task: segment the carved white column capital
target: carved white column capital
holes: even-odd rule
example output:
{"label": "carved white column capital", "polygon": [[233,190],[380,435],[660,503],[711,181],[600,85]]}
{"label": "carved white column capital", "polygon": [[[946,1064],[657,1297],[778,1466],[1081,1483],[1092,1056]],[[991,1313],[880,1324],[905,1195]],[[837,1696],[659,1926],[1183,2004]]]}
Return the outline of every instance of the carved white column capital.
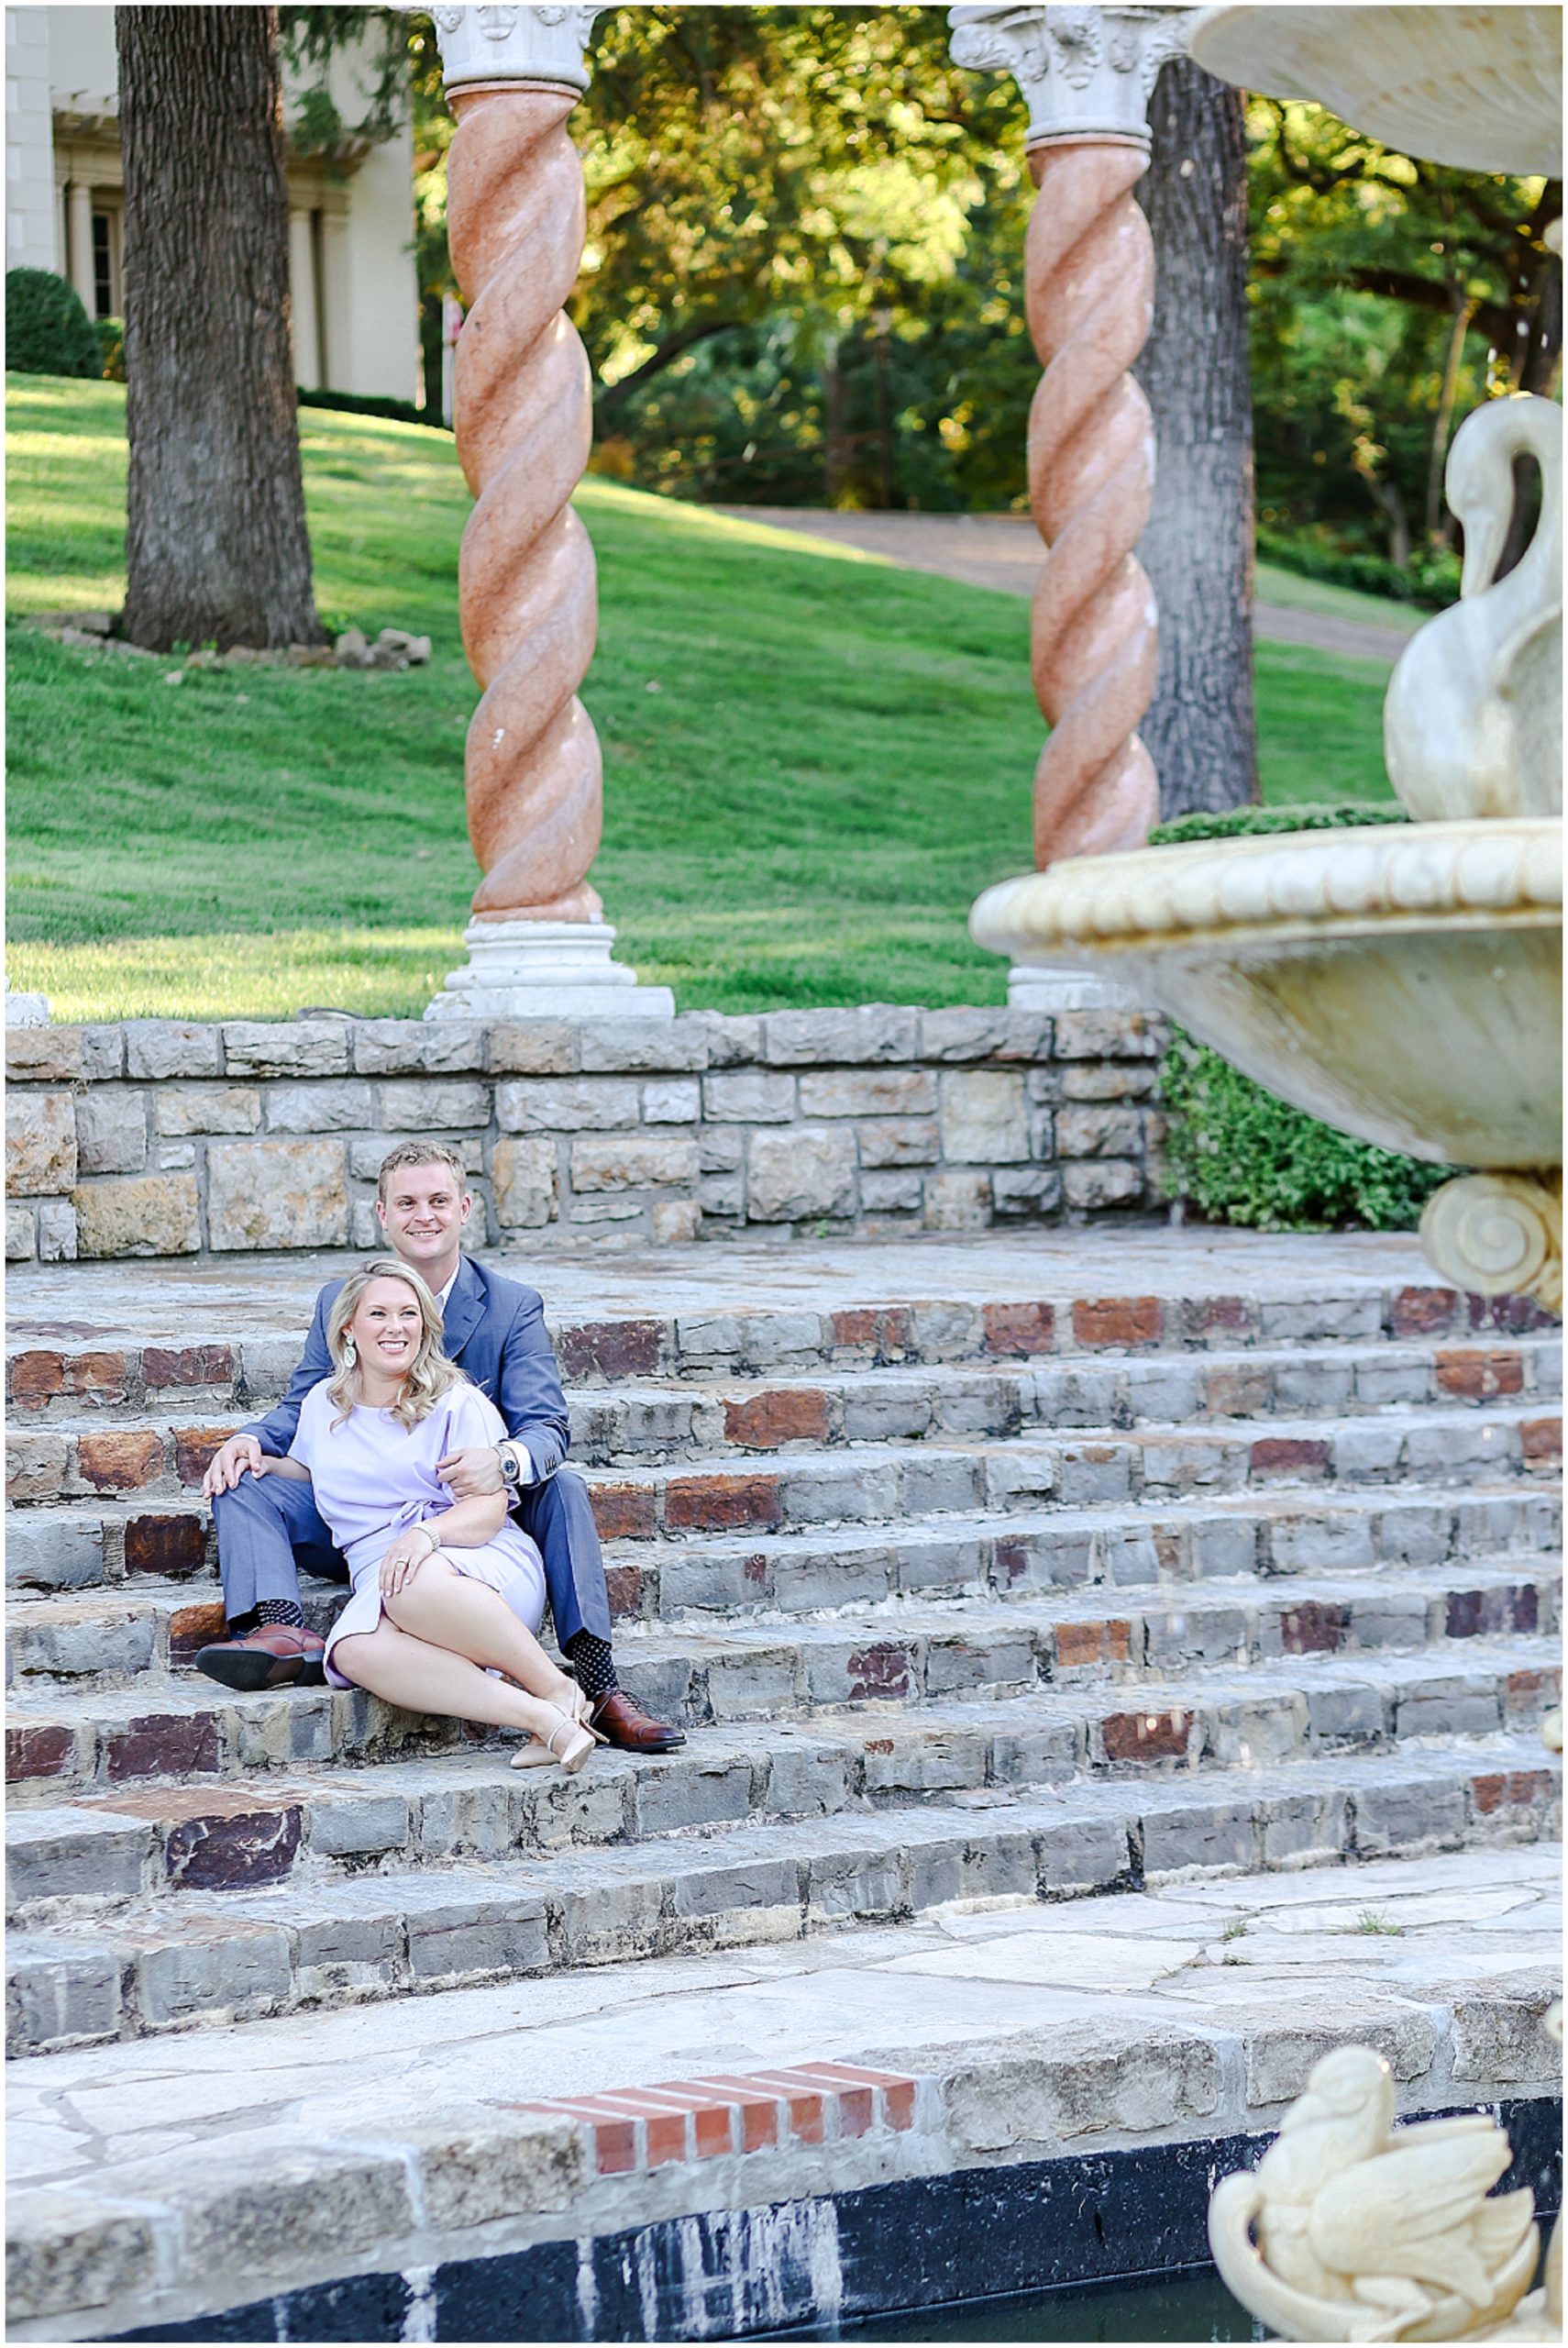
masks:
{"label": "carved white column capital", "polygon": [[962,67],[1011,72],[1030,106],[1029,146],[1087,138],[1150,147],[1147,107],[1163,63],[1183,51],[1187,7],[1125,5],[1016,5],[1016,0],[1002,0],[1002,5],[955,6],[948,10],[953,60]]}
{"label": "carved white column capital", "polygon": [[458,5],[434,6],[431,13],[437,33],[445,85],[448,94],[467,87],[511,83],[557,85],[581,94],[591,78],[584,55],[596,17],[605,9],[596,6]]}

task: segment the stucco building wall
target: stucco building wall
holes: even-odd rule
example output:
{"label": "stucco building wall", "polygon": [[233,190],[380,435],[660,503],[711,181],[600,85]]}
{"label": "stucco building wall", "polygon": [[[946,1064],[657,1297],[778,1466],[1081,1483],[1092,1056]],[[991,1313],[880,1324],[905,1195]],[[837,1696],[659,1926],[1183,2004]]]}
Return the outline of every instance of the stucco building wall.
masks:
{"label": "stucco building wall", "polygon": [[[69,276],[92,316],[122,314],[121,233],[122,182],[117,119],[117,63],[111,6],[7,7],[7,266],[46,267]],[[291,271],[295,321],[296,377],[301,385],[415,400],[419,384],[417,281],[413,253],[412,133],[406,119],[392,138],[333,171],[319,158],[290,157]],[[365,111],[357,61],[345,54],[333,61],[330,86],[346,120]]]}
{"label": "stucco building wall", "polygon": [[52,157],[49,34],[45,9],[8,8],[6,12],[6,268],[59,269]]}

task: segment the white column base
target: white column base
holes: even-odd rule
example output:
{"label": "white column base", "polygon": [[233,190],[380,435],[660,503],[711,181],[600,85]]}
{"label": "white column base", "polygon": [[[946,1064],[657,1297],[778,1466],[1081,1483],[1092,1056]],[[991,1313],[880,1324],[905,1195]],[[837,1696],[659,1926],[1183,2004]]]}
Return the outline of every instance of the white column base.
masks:
{"label": "white column base", "polygon": [[52,1024],[49,1001],[42,993],[33,992],[16,993],[7,991],[6,995],[5,1015],[6,1027],[39,1027]]}
{"label": "white column base", "polygon": [[1074,1011],[1106,1011],[1132,1012],[1140,1007],[1135,999],[1112,982],[1079,969],[1012,965],[1009,971],[1009,1009],[1048,1013]]}
{"label": "white column base", "polygon": [[635,971],[611,959],[615,929],[607,924],[518,920],[507,922],[475,921],[464,931],[469,963],[446,979],[444,992],[425,1010],[425,1018],[488,1021],[536,1018],[673,1018],[675,1000],[668,987],[638,985]]}

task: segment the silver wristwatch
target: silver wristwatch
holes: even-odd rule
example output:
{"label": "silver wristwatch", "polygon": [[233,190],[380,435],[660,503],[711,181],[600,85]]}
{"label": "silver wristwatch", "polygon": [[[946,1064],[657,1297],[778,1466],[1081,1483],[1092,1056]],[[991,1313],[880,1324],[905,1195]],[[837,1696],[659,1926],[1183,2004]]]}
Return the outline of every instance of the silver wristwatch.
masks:
{"label": "silver wristwatch", "polygon": [[502,1444],[498,1448],[503,1482],[510,1491],[516,1492],[522,1489],[524,1480],[521,1463],[516,1447],[510,1444]]}

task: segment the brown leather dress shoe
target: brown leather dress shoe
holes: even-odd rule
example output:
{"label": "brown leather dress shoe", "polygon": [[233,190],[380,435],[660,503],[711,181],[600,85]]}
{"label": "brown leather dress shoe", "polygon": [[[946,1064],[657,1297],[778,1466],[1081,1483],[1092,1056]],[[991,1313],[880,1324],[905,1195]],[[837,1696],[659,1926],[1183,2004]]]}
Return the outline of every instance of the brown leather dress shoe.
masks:
{"label": "brown leather dress shoe", "polygon": [[655,1754],[672,1751],[687,1742],[682,1730],[659,1722],[643,1711],[623,1690],[616,1689],[600,1700],[591,1713],[591,1725],[614,1747],[627,1751]]}
{"label": "brown leather dress shoe", "polygon": [[323,1637],[308,1629],[273,1624],[260,1626],[241,1636],[203,1647],[194,1657],[197,1668],[223,1685],[243,1693],[292,1684],[322,1685],[325,1681]]}

